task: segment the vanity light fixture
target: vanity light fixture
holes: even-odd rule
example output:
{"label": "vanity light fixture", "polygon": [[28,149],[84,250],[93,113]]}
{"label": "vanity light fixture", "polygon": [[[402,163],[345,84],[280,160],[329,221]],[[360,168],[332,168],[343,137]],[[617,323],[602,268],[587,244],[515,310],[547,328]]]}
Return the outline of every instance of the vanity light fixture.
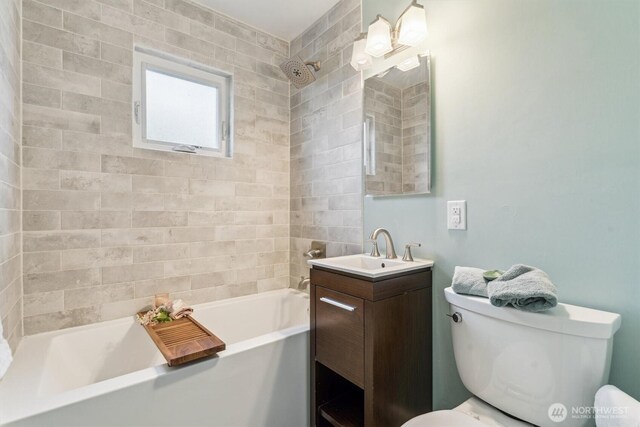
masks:
{"label": "vanity light fixture", "polygon": [[[381,57],[395,51],[399,51],[409,47],[418,46],[427,36],[426,12],[423,5],[417,4],[417,0],[413,0],[397,21],[394,27],[382,15],[378,15],[368,28],[368,33],[363,33],[355,40],[351,64],[353,68],[359,71],[369,68],[372,64],[372,57]],[[363,55],[369,55],[368,59]]]}
{"label": "vanity light fixture", "polygon": [[365,52],[374,57],[380,57],[388,53],[393,50],[391,31],[391,25],[385,18],[380,15],[378,15],[375,21],[368,27],[368,34],[366,37],[366,45]]}
{"label": "vanity light fixture", "polygon": [[372,64],[372,58],[365,50],[366,45],[367,41],[366,33],[362,33],[355,41],[353,47],[352,58],[350,63],[352,67],[358,71],[360,71],[370,67]]}
{"label": "vanity light fixture", "polygon": [[427,29],[426,14],[424,6],[420,5],[414,0],[410,6],[406,10],[401,17],[399,21],[400,25],[398,39],[398,44],[415,47],[427,38]]}
{"label": "vanity light fixture", "polygon": [[402,71],[405,72],[420,66],[420,61],[419,56],[415,55],[413,55],[397,65],[397,68]]}

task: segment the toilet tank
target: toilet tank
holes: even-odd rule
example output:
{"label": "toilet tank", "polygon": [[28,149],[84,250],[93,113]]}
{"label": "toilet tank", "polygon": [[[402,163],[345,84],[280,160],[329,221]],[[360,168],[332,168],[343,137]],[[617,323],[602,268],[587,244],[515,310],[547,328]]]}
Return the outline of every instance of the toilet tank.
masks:
{"label": "toilet tank", "polygon": [[464,385],[471,393],[510,415],[539,426],[556,426],[564,406],[566,413],[562,426],[593,426],[592,408],[596,391],[608,381],[611,360],[613,336],[620,326],[621,318],[618,314],[564,304],[542,313],[529,313],[509,307],[495,307],[485,298],[456,294],[448,287],[444,292],[452,313],[459,312],[461,321],[451,322],[453,346],[457,368]]}

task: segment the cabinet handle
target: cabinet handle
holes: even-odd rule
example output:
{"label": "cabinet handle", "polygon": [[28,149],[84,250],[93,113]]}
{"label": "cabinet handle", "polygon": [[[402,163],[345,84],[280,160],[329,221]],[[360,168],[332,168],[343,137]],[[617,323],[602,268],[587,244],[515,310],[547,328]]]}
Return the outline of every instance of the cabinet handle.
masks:
{"label": "cabinet handle", "polygon": [[323,297],[321,297],[320,300],[321,301],[340,308],[351,312],[355,311],[356,307],[345,304],[342,303],[329,298]]}

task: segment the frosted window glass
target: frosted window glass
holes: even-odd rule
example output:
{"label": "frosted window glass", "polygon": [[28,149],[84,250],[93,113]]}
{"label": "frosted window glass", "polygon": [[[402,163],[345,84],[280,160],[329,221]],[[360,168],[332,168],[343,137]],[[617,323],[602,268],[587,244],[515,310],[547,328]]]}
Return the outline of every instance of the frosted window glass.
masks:
{"label": "frosted window glass", "polygon": [[147,69],[145,73],[146,85],[146,139],[171,143],[192,145],[216,149],[220,148],[218,125],[218,89],[213,87],[183,79]]}

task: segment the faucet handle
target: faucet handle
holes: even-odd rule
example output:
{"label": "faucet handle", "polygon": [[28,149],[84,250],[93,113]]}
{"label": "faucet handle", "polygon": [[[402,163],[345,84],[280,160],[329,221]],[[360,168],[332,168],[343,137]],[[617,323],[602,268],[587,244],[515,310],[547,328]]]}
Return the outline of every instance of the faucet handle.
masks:
{"label": "faucet handle", "polygon": [[379,252],[378,247],[377,240],[375,239],[369,239],[369,243],[370,241],[372,244],[372,249],[370,255],[372,257],[379,257],[381,256]]}
{"label": "faucet handle", "polygon": [[412,247],[421,247],[421,243],[410,243],[405,245],[405,251],[402,260],[408,262],[413,262],[414,260],[411,250]]}

